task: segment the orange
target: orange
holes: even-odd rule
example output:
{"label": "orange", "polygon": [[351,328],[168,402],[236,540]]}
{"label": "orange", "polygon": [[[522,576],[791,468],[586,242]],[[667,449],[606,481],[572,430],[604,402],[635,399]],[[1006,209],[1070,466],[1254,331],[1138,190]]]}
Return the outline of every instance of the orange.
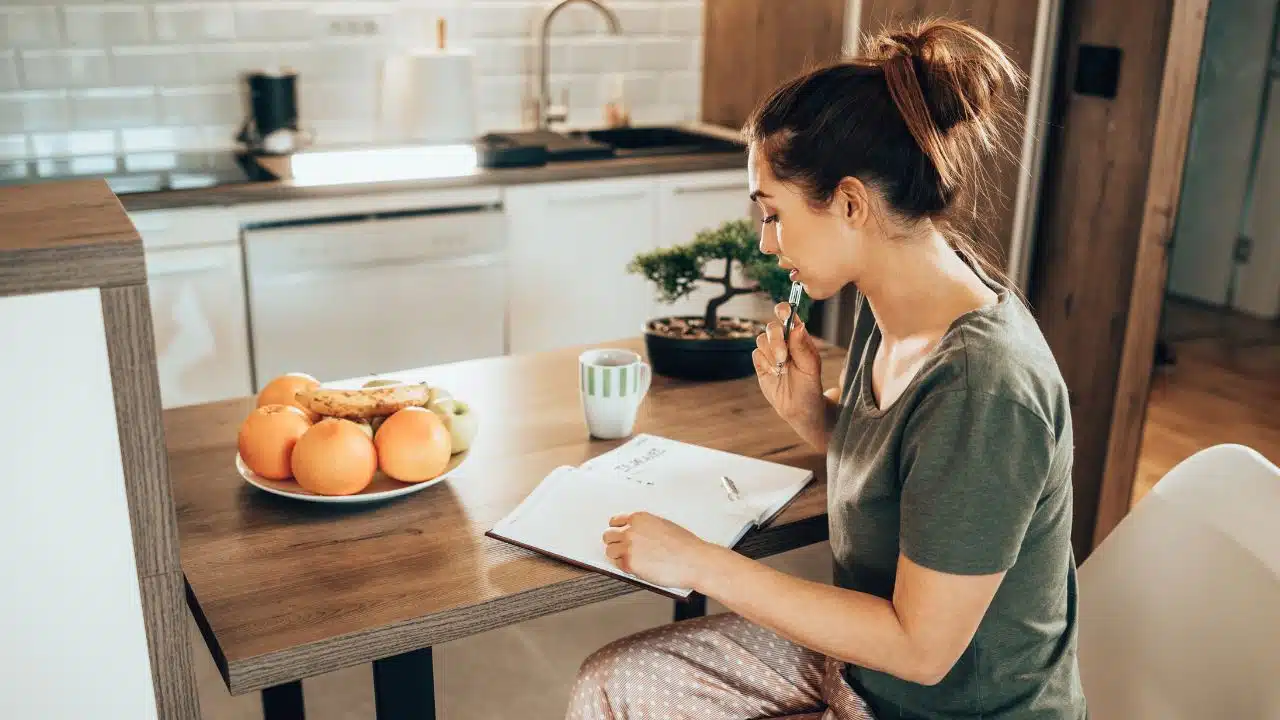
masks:
{"label": "orange", "polygon": [[312,390],[319,387],[320,383],[316,378],[304,373],[288,373],[272,380],[264,386],[257,396],[257,403],[259,407],[270,404],[292,405],[299,408],[308,415],[313,423],[319,420],[320,416],[301,404],[296,398],[298,392]]}
{"label": "orange", "polygon": [[432,479],[444,471],[450,461],[451,441],[449,430],[436,414],[424,408],[415,406],[404,408],[391,415],[381,424],[374,437],[380,467],[386,475],[403,482],[415,483]]}
{"label": "orange", "polygon": [[377,469],[377,457],[374,445],[365,430],[355,422],[337,418],[325,418],[311,427],[295,444],[291,457],[295,480],[304,489],[320,495],[351,495],[361,492],[370,484]]}
{"label": "orange", "polygon": [[291,455],[296,442],[309,430],[312,424],[306,413],[294,406],[279,404],[269,404],[255,409],[241,424],[237,440],[239,454],[246,466],[259,476],[275,480],[282,480],[291,477]]}

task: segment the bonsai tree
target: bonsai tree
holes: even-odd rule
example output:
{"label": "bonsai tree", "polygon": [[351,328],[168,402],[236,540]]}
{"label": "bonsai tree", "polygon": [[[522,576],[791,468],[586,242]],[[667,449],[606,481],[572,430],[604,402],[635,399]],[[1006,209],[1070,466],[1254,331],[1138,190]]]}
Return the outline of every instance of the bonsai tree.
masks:
{"label": "bonsai tree", "polygon": [[[627,271],[642,275],[657,286],[660,301],[671,303],[689,295],[703,282],[721,286],[724,291],[708,300],[703,319],[703,326],[709,337],[722,334],[718,315],[719,308],[735,296],[758,293],[768,296],[776,303],[787,299],[792,284],[787,271],[777,266],[775,258],[759,251],[756,228],[748,219],[728,221],[718,227],[700,230],[691,241],[683,244],[640,253],[628,264]],[[724,260],[724,272],[715,277],[706,274],[704,268],[713,260]],[[805,294],[797,310],[797,317],[806,320],[811,301]],[[742,269],[742,276],[754,284],[742,286],[734,285],[733,270],[736,266]]]}

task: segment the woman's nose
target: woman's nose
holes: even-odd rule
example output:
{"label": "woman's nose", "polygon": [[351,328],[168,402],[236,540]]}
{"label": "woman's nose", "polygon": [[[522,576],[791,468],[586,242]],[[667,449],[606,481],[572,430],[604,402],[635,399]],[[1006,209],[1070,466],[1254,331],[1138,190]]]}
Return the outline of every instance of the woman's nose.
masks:
{"label": "woman's nose", "polygon": [[771,224],[762,224],[759,238],[759,249],[763,254],[774,255],[778,253],[778,246],[776,236],[775,225]]}

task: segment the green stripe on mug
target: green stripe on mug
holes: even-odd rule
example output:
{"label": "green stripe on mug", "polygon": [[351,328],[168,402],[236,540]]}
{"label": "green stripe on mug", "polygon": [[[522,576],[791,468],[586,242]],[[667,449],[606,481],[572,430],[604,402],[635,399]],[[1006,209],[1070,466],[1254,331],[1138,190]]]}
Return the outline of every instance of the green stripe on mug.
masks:
{"label": "green stripe on mug", "polygon": [[588,366],[588,380],[587,391],[588,395],[595,396],[595,381],[596,367]]}
{"label": "green stripe on mug", "polygon": [[619,396],[626,396],[629,389],[627,383],[628,367],[623,366],[619,368]]}
{"label": "green stripe on mug", "polygon": [[609,368],[603,368],[603,397],[611,397],[611,382],[613,375]]}

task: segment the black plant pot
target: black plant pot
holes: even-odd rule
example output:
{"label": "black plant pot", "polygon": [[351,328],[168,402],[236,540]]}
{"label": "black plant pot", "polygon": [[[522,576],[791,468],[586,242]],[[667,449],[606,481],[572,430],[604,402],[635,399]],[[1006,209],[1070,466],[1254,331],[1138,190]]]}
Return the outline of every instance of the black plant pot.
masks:
{"label": "black plant pot", "polygon": [[[755,336],[740,338],[674,338],[654,332],[647,325],[644,336],[647,355],[654,374],[681,379],[709,381],[740,378],[755,374],[752,355],[757,346]],[[690,315],[681,319],[695,319]]]}

